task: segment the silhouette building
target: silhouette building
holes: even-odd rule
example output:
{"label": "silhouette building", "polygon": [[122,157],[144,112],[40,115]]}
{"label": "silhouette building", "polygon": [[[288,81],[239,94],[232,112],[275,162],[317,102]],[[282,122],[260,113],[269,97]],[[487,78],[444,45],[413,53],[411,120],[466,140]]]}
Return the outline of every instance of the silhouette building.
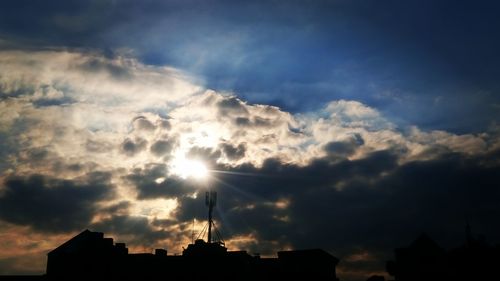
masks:
{"label": "silhouette building", "polygon": [[395,249],[395,260],[387,262],[387,271],[390,275],[394,276],[396,281],[423,281],[452,280],[456,281],[489,280],[500,280],[500,246],[493,247],[489,245],[482,239],[475,239],[471,234],[469,225],[467,225],[466,232],[466,241],[462,246],[447,251],[439,246],[430,238],[424,234],[420,236],[411,244],[405,248],[399,248]]}
{"label": "silhouette building", "polygon": [[288,251],[280,251],[277,258],[265,258],[250,255],[245,251],[228,251],[226,247],[216,242],[209,243],[203,240],[199,239],[185,249],[181,255],[168,255],[165,249],[157,249],[154,254],[150,253],[130,254],[124,243],[113,243],[113,238],[105,238],[103,233],[85,230],[52,251],[48,253],[47,276],[50,279],[70,280],[76,278],[94,279],[99,278],[118,280],[134,277],[144,280],[156,280],[160,278],[167,280],[295,280],[337,280],[335,268],[339,260],[323,250],[319,249]]}
{"label": "silhouette building", "polygon": [[436,280],[447,280],[445,272],[446,268],[446,251],[440,247],[429,237],[425,234],[422,234],[412,243],[408,247],[395,249],[395,261],[391,261],[387,263],[387,270],[389,274],[395,276],[396,281],[408,281],[427,280],[431,281]]}
{"label": "silhouette building", "polygon": [[59,280],[86,279],[128,280],[134,278],[141,280],[248,280],[338,280],[336,274],[336,266],[340,260],[321,249],[286,251],[279,251],[276,258],[266,258],[250,255],[245,251],[228,251],[220,236],[216,239],[212,239],[212,227],[218,233],[212,219],[212,210],[216,203],[216,192],[209,192],[207,196],[206,203],[209,208],[207,241],[199,239],[188,245],[181,255],[169,255],[165,249],[157,249],[154,254],[150,253],[131,254],[124,243],[114,243],[112,238],[105,238],[103,233],[86,230],[82,232],[48,253],[47,272],[46,278]]}

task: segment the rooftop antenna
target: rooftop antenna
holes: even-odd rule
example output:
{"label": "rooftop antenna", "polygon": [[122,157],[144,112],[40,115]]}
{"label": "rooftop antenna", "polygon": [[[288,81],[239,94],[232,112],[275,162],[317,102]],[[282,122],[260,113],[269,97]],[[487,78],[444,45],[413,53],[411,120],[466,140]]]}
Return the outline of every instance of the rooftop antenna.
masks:
{"label": "rooftop antenna", "polygon": [[[207,232],[207,243],[216,243],[225,246],[225,243],[220,232],[219,232],[215,223],[213,219],[213,210],[217,203],[217,192],[213,191],[206,191],[205,203],[208,208],[208,221],[203,228],[199,233],[196,240],[204,236],[205,232]],[[215,238],[214,240],[212,234],[215,234]],[[212,232],[213,229],[213,233]]]}
{"label": "rooftop antenna", "polygon": [[208,206],[208,236],[207,241],[208,243],[212,243],[212,226],[213,224],[215,229],[215,227],[214,223],[212,219],[212,215],[213,209],[216,205],[217,201],[217,192],[213,191],[207,191],[206,194],[206,206]]}
{"label": "rooftop antenna", "polygon": [[193,218],[192,229],[192,236],[191,234],[192,242],[190,243],[194,244],[195,228],[195,218]]}

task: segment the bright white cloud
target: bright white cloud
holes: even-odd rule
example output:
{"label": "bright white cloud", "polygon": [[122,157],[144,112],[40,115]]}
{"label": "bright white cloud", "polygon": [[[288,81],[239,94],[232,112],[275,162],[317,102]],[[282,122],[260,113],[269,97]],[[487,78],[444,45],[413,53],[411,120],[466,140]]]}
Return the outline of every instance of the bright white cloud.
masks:
{"label": "bright white cloud", "polygon": [[[7,157],[16,173],[49,172],[54,169],[47,164],[60,165],[84,164],[88,169],[125,170],[157,162],[170,162],[174,154],[187,154],[194,146],[217,150],[224,144],[228,152],[240,147],[240,158],[220,153],[218,162],[235,165],[247,162],[258,166],[267,158],[279,158],[284,162],[306,165],[312,160],[326,155],[325,146],[332,142],[358,141],[355,151],[348,158],[357,159],[373,151],[395,148],[401,150],[401,161],[432,157],[426,151],[435,147],[462,153],[476,154],[489,150],[485,135],[457,135],[442,131],[424,132],[414,126],[404,133],[375,109],[355,101],[331,101],[321,112],[294,115],[269,105],[250,104],[233,95],[204,90],[180,72],[172,68],[147,66],[131,58],[106,58],[96,53],[84,53],[61,51],[43,51],[33,52],[9,51],[0,53],[0,81],[1,97],[0,129],[15,146]],[[29,158],[33,150],[45,151],[49,160],[38,166]]]}

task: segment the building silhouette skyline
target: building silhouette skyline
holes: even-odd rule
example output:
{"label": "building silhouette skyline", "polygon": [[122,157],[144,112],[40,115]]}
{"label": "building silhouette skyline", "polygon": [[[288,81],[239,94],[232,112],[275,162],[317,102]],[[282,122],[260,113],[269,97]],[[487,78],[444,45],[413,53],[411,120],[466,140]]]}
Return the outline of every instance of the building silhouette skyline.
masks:
{"label": "building silhouette skyline", "polygon": [[208,243],[200,238],[187,246],[181,255],[169,255],[166,249],[156,249],[154,253],[129,253],[125,243],[114,243],[113,239],[105,237],[103,233],[85,230],[48,253],[46,277],[49,279],[64,280],[79,278],[91,279],[104,278],[108,280],[119,280],[132,277],[144,280],[155,280],[162,278],[177,280],[292,280],[298,278],[302,280],[337,280],[336,269],[339,259],[320,249],[314,249],[283,251],[279,251],[276,258],[264,258],[257,255],[251,255],[244,251],[230,251],[219,242]]}
{"label": "building silhouette skyline", "polygon": [[[211,191],[206,193],[205,204],[208,208],[207,223],[200,234],[202,238],[206,233],[207,240],[199,239],[194,240],[184,248],[181,255],[170,254],[167,249],[155,249],[154,253],[129,253],[126,243],[115,243],[113,238],[105,236],[103,232],[96,232],[86,229],[54,249],[47,254],[46,274],[37,276],[0,276],[1,280],[126,280],[130,279],[145,280],[178,280],[185,281],[218,280],[267,280],[271,281],[290,280],[339,281],[336,268],[340,260],[322,249],[310,249],[278,251],[276,257],[262,257],[257,254],[253,255],[241,250],[232,251],[227,248],[215,224],[212,213],[217,203],[217,192]],[[481,237],[474,236],[468,222],[465,228],[465,243],[459,247],[446,251],[424,232],[408,246],[394,249],[394,259],[386,263],[386,272],[397,281],[431,281],[454,280],[460,281],[485,280],[499,280],[500,246],[491,246]],[[373,275],[366,280],[373,281],[385,281],[385,276]]]}
{"label": "building silhouette skyline", "polygon": [[[257,254],[251,255],[242,250],[230,251],[219,241],[208,242],[202,239],[198,239],[188,245],[181,254],[171,254],[165,249],[155,249],[154,253],[130,253],[125,243],[115,243],[113,238],[107,237],[101,232],[94,232],[86,229],[48,253],[47,258],[46,274],[33,276],[0,276],[0,280],[126,280],[131,278],[141,280],[311,280],[338,280],[336,268],[340,260],[322,249],[314,249],[278,251],[276,257],[262,257]],[[386,271],[390,276],[388,280],[401,281],[430,281],[455,280],[459,281],[496,280],[500,277],[500,245],[491,245],[480,235],[475,236],[467,225],[464,243],[458,247],[447,250],[434,241],[429,235],[422,233],[406,247],[399,247],[394,250],[394,259],[386,262]],[[365,280],[380,281],[386,280],[384,276],[374,275]]]}
{"label": "building silhouette skyline", "polygon": [[[197,239],[183,250],[182,255],[169,255],[167,249],[156,249],[154,254],[150,253],[129,253],[125,243],[114,243],[114,239],[105,237],[103,232],[93,232],[87,229],[48,253],[46,273],[47,278],[59,280],[69,280],[77,278],[92,279],[121,280],[133,277],[142,280],[156,280],[164,278],[175,280],[195,281],[202,280],[299,280],[338,281],[336,269],[339,259],[321,249],[314,249],[283,251],[277,252],[277,257],[265,258],[258,255],[251,255],[244,251],[231,251],[227,249],[213,219],[213,211],[217,204],[217,191],[207,191],[205,201],[208,211],[206,230],[207,240]],[[212,234],[214,230],[215,238]]]}
{"label": "building silhouette skyline", "polygon": [[431,281],[452,280],[456,281],[489,280],[500,280],[500,245],[493,246],[487,243],[483,236],[475,237],[472,233],[469,223],[467,221],[465,229],[465,241],[461,246],[447,250],[438,245],[431,237],[423,233],[407,247],[397,248],[394,251],[394,260],[388,261],[386,265],[386,271],[397,281]]}

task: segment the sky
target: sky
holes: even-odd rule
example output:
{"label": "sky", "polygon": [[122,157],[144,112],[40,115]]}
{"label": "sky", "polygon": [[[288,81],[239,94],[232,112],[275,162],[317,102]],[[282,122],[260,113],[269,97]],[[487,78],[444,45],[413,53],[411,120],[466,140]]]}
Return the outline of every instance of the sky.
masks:
{"label": "sky", "polygon": [[[341,280],[364,280],[372,274],[384,274],[385,261],[393,257],[393,248],[407,245],[424,231],[444,247],[455,247],[463,243],[465,222],[470,222],[473,231],[495,244],[500,236],[499,218],[500,146],[500,64],[499,7],[496,1],[394,1],[384,0],[278,1],[105,1],[48,1],[10,0],[0,2],[0,157],[0,274],[44,273],[47,252],[88,227],[128,244],[132,251],[141,252],[163,247],[176,254],[191,240],[194,218],[196,231],[201,231],[206,214],[203,195],[208,188],[220,193],[215,217],[229,248],[270,255],[281,249],[322,248],[341,259],[338,269]],[[209,170],[206,178],[198,179],[196,171],[201,162]]]}

